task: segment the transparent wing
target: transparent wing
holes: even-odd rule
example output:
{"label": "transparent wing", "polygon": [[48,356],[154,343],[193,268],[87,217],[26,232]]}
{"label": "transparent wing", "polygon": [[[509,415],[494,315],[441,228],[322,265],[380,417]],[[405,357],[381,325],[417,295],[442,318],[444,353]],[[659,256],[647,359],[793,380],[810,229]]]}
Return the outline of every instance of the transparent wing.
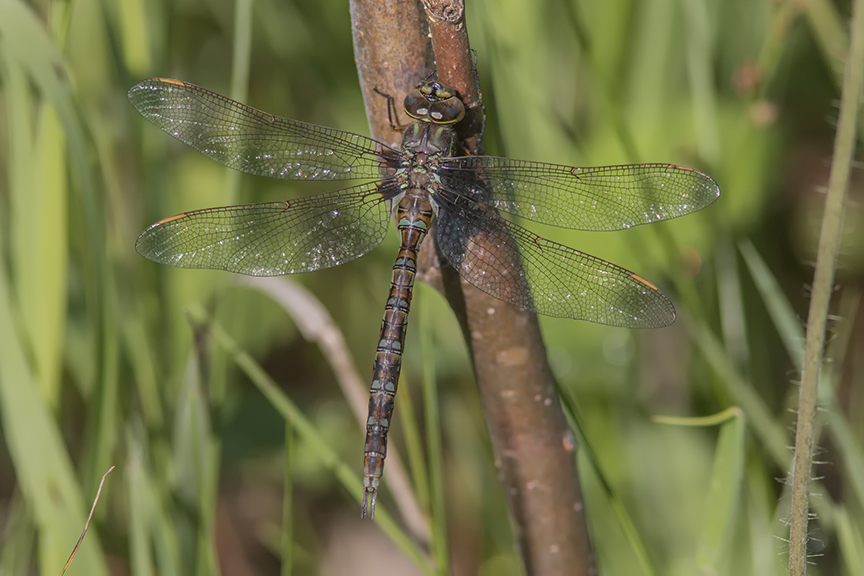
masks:
{"label": "transparent wing", "polygon": [[128,97],[140,114],[162,130],[221,164],[250,174],[283,179],[302,180],[306,179],[339,180],[365,178],[379,178],[384,159],[398,157],[398,152],[374,140],[355,134],[274,116],[189,83],[168,79],[150,79],[138,83],[129,90]]}
{"label": "transparent wing", "polygon": [[574,229],[597,231],[620,230],[643,224],[676,218],[699,210],[713,203],[719,196],[719,187],[709,176],[687,167],[671,164],[640,164],[583,168],[494,157],[475,156],[445,159],[439,173],[443,187],[475,197],[502,211],[540,223]]}
{"label": "transparent wing", "polygon": [[136,250],[150,260],[178,267],[216,269],[257,276],[271,276],[313,271],[333,267],[362,256],[377,246],[386,234],[390,213],[386,196],[372,182],[360,186],[282,202],[269,202],[198,210],[179,214],[156,223],[143,232],[136,242]]}
{"label": "transparent wing", "polygon": [[464,279],[479,289],[510,304],[545,315],[585,320],[606,325],[634,328],[653,328],[666,326],[675,321],[675,311],[669,299],[655,287],[634,273],[601,259],[542,238],[503,218],[491,209],[472,202],[466,198],[444,191],[435,195],[440,210],[436,238],[443,255]]}

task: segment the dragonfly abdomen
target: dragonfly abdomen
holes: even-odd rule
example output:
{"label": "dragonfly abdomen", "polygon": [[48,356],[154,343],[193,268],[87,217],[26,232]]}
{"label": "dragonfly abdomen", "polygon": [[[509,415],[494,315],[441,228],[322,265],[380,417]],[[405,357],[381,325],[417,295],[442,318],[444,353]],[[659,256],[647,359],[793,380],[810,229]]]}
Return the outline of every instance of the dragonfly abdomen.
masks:
{"label": "dragonfly abdomen", "polygon": [[387,440],[401,368],[401,361],[407,328],[407,321],[416,273],[416,260],[420,245],[429,229],[433,215],[432,207],[426,195],[408,193],[399,203],[396,214],[397,225],[400,235],[400,250],[393,267],[391,286],[385,308],[373,371],[364,455],[364,492],[361,517],[366,514],[367,502],[371,496],[370,517],[374,515],[374,511],[378,488],[383,471]]}

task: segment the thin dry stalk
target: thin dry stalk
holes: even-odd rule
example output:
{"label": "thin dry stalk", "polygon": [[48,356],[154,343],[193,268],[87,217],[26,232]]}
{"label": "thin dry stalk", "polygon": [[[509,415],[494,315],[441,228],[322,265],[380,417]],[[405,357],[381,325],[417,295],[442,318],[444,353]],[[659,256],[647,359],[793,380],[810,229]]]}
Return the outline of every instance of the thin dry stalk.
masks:
{"label": "thin dry stalk", "polygon": [[823,218],[806,333],[804,366],[799,393],[795,448],[791,475],[792,487],[789,544],[789,575],[802,576],[806,574],[809,508],[809,492],[815,432],[814,424],[816,412],[817,392],[828,315],[843,219],[843,211],[855,148],[858,115],[861,105],[862,82],[864,78],[864,0],[856,0],[853,6],[850,47],[847,58],[838,124],[828,190]]}

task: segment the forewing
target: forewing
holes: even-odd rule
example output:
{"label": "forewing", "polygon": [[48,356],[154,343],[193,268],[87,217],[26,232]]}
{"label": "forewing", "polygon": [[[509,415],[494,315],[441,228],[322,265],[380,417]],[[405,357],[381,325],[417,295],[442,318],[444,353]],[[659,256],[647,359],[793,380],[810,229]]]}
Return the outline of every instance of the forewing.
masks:
{"label": "forewing", "polygon": [[364,136],[275,116],[189,83],[168,79],[150,79],[138,83],[129,90],[128,98],[139,113],[162,130],[221,164],[250,174],[282,179],[303,180],[309,179],[334,180],[378,178],[385,158],[395,158],[399,153],[385,145]]}
{"label": "forewing", "polygon": [[643,224],[676,218],[699,210],[713,203],[719,196],[719,187],[709,176],[690,168],[673,164],[640,164],[583,168],[494,157],[469,156],[447,159],[439,172],[443,187],[468,194],[502,211],[540,223],[574,229],[597,231],[620,230]]}
{"label": "forewing", "polygon": [[385,196],[372,182],[360,186],[282,202],[271,202],[197,210],[176,215],[156,223],[143,232],[136,242],[136,250],[150,260],[178,267],[216,269],[257,276],[271,276],[313,271],[333,267],[362,256],[377,246],[386,234],[390,213]]}
{"label": "forewing", "polygon": [[603,260],[540,237],[505,219],[489,208],[446,193],[436,194],[439,207],[439,219],[436,238],[440,249],[448,261],[469,283],[494,297],[516,306],[549,316],[579,319],[607,325],[634,328],[653,328],[666,326],[675,321],[675,311],[669,299],[655,287],[632,272]]}

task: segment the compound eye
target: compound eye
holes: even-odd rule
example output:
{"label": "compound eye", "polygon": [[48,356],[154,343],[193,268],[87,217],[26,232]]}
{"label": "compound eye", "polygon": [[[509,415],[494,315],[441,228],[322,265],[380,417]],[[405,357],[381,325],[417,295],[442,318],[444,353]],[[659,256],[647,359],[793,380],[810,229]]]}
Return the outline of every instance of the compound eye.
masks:
{"label": "compound eye", "polygon": [[423,94],[422,90],[415,90],[407,94],[404,101],[404,108],[407,115],[415,119],[424,120],[428,120],[429,110],[429,100],[427,96]]}
{"label": "compound eye", "polygon": [[429,107],[428,114],[429,119],[434,123],[439,124],[452,124],[458,122],[464,118],[465,114],[464,106],[461,100],[457,97],[452,95],[444,100],[432,103]]}

